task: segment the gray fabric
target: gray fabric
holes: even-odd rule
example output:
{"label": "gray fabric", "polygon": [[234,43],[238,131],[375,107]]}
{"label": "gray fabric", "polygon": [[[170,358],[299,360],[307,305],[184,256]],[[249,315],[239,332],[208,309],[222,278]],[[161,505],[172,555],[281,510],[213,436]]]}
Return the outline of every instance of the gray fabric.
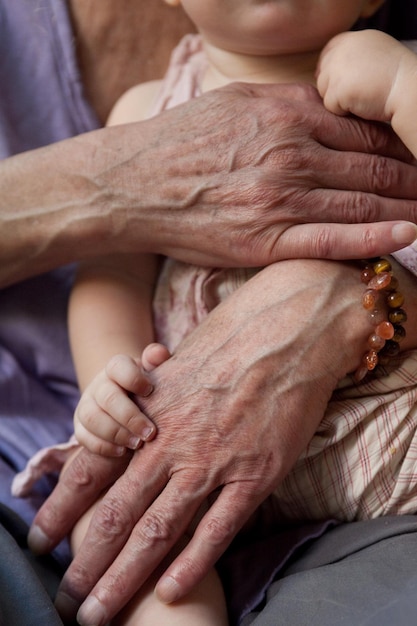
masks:
{"label": "gray fabric", "polygon": [[402,516],[341,525],[314,542],[288,566],[279,579],[272,584],[268,592],[266,607],[259,613],[253,612],[243,620],[242,626],[338,626],[412,626],[417,625],[417,518],[413,516]]}
{"label": "gray fabric", "polygon": [[0,626],[62,626],[62,622],[56,612],[51,600],[55,594],[62,572],[57,562],[51,557],[36,557],[29,552],[26,543],[27,526],[14,513],[0,504]]}

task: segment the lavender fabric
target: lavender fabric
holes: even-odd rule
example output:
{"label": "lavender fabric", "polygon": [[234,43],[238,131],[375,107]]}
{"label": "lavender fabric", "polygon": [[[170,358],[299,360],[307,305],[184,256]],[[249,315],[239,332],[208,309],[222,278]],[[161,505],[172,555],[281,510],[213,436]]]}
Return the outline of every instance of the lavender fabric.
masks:
{"label": "lavender fabric", "polygon": [[[29,499],[12,498],[9,486],[14,475],[40,447],[66,440],[72,431],[72,413],[79,397],[70,356],[66,326],[67,299],[73,272],[72,267],[66,267],[0,291],[0,501],[19,513],[29,524],[40,504],[52,488],[53,480],[43,480]],[[83,93],[66,6],[64,0],[0,0],[0,158],[45,145],[98,127],[98,122]],[[64,555],[65,546],[59,552]]]}

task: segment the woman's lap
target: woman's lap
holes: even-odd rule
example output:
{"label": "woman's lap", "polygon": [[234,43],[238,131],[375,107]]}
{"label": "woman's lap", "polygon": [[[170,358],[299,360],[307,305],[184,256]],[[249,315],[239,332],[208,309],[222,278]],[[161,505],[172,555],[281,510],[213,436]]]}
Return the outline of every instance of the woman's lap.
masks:
{"label": "woman's lap", "polygon": [[416,566],[417,542],[417,516],[381,518],[369,521],[344,524],[332,529],[300,551],[268,590],[265,605],[244,618],[241,626],[332,626],[336,623],[341,626],[363,625],[372,626],[387,626],[394,623],[398,626],[409,626],[415,623],[417,611],[417,570]]}

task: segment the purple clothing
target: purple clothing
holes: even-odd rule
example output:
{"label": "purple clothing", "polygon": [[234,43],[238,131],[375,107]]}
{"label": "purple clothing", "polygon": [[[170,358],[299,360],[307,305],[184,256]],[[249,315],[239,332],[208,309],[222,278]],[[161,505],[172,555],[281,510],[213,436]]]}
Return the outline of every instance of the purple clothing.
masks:
{"label": "purple clothing", "polygon": [[[67,298],[72,278],[72,267],[66,267],[0,291],[0,500],[18,513],[29,523],[54,482],[44,478],[29,499],[16,499],[11,496],[10,485],[14,475],[40,447],[66,440],[72,432],[72,414],[79,396],[70,355],[66,325]],[[65,0],[0,0],[0,158],[45,145],[99,127],[98,121],[84,96],[74,51],[74,43]]]}

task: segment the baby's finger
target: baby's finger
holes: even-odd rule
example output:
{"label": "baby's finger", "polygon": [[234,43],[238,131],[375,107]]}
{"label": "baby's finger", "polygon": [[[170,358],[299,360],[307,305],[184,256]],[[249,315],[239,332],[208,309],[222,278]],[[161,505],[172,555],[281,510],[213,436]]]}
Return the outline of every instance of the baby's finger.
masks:
{"label": "baby's finger", "polygon": [[170,358],[171,354],[167,348],[163,344],[157,343],[152,343],[146,346],[142,354],[141,362],[142,366],[145,371],[151,371],[157,367]]}
{"label": "baby's finger", "polygon": [[138,364],[132,357],[121,354],[112,357],[107,364],[105,370],[107,376],[116,383],[129,392],[142,396],[147,396],[152,392],[153,388],[152,384],[146,374]]}
{"label": "baby's finger", "polygon": [[82,419],[84,426],[90,431],[98,433],[97,429],[101,428],[99,436],[118,444],[134,449],[138,448],[139,440],[148,441],[155,435],[156,429],[153,423],[140,409],[130,396],[114,382],[109,381],[105,384],[96,387],[94,397],[96,404],[107,417],[104,421],[97,419],[93,406],[86,406]]}
{"label": "baby's finger", "polygon": [[[88,441],[84,441],[87,432],[99,439],[112,444],[117,447],[136,449],[140,444],[140,437],[133,434],[123,426],[110,414],[97,404],[95,397],[84,396],[80,402],[74,414],[74,431],[78,440],[89,449]],[[90,451],[96,452],[95,449]]]}
{"label": "baby's finger", "polygon": [[102,439],[86,429],[80,421],[76,421],[74,425],[74,432],[77,439],[81,445],[88,449],[92,453],[104,456],[115,457],[119,457],[125,454],[126,450],[126,446],[121,446]]}

